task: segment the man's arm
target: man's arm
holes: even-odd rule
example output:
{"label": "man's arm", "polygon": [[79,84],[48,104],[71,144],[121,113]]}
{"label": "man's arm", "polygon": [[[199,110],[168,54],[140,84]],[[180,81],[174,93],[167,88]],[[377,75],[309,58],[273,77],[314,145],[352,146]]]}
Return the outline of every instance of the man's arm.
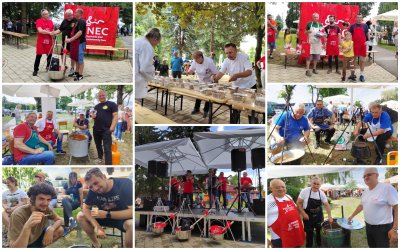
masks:
{"label": "man's arm", "polygon": [[30,228],[25,224],[23,227],[19,236],[15,241],[10,240],[9,245],[12,248],[25,248],[28,246],[29,240],[31,233],[31,228]]}
{"label": "man's arm", "polygon": [[298,198],[296,204],[299,211],[303,218],[303,219],[308,220],[309,218],[303,207],[304,199],[300,198]]}
{"label": "man's arm", "polygon": [[355,210],[349,218],[348,216],[348,221],[350,221],[358,214],[363,210],[363,207],[360,203],[356,208]]}
{"label": "man's arm", "polygon": [[51,151],[52,147],[50,143],[46,141],[43,137],[38,134],[39,141],[48,146]]}
{"label": "man's arm", "polygon": [[77,32],[72,38],[68,39],[70,42],[71,42],[77,39],[82,35],[82,31],[81,30]]}
{"label": "man's arm", "polygon": [[230,81],[235,81],[240,78],[244,78],[249,76],[252,75],[252,71],[249,69],[247,70],[246,70],[240,73],[237,73],[233,75],[230,77]]}
{"label": "man's arm", "polygon": [[55,33],[47,31],[43,29],[40,27],[37,28],[37,29],[39,33],[46,35],[52,35]]}
{"label": "man's arm", "polygon": [[112,119],[112,123],[110,127],[110,131],[113,132],[114,132],[116,125],[118,121],[118,112],[114,112],[113,114],[112,112],[113,117]]}
{"label": "man's arm", "polygon": [[[128,209],[117,211],[112,211],[110,212],[111,216],[111,219],[116,219],[121,220],[132,219],[133,215],[133,211],[132,206],[128,206]],[[107,211],[101,210],[99,210],[99,218],[106,218]]]}
{"label": "man's arm", "polygon": [[21,151],[25,153],[32,154],[41,154],[39,153],[43,152],[43,148],[41,148],[33,149],[27,146],[23,143],[23,138],[15,138],[14,141],[14,147]]}
{"label": "man's arm", "polygon": [[219,72],[215,75],[214,80],[214,82],[218,82],[224,75],[224,73],[220,72]]}
{"label": "man's arm", "polygon": [[[100,227],[100,225],[97,221],[91,214],[91,206],[88,206],[88,205],[84,203],[83,205],[82,212],[84,213],[85,217],[92,225],[92,226],[96,228],[96,227]],[[100,213],[100,210],[99,211]]]}
{"label": "man's arm", "polygon": [[333,221],[331,214],[331,208],[328,202],[325,202],[324,205],[326,209],[328,215],[328,219],[331,224]]}
{"label": "man's arm", "polygon": [[80,188],[79,188],[78,192],[79,190],[80,200],[80,204],[82,208],[83,202],[83,187],[82,187]]}

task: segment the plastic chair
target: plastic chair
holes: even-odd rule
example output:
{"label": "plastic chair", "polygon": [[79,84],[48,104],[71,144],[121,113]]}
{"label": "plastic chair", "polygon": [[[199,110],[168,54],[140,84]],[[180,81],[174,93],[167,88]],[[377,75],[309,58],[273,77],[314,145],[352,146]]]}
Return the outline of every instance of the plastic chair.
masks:
{"label": "plastic chair", "polygon": [[387,155],[387,165],[398,165],[398,151],[390,151]]}

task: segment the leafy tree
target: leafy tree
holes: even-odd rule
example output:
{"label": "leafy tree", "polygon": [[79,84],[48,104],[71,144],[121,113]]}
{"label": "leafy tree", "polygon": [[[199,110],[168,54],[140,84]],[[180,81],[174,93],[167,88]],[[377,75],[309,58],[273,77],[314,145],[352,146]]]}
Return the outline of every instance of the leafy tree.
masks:
{"label": "leafy tree", "polygon": [[361,108],[362,106],[362,104],[360,100],[356,100],[354,103],[354,106],[358,108]]}
{"label": "leafy tree", "polygon": [[117,92],[117,103],[118,105],[123,104],[123,101],[129,96],[133,93],[133,86],[131,85],[102,85],[98,87],[98,88],[106,91],[108,98],[112,98],[115,93]]}
{"label": "leafy tree", "polygon": [[292,22],[299,20],[300,12],[300,2],[289,2],[288,4],[288,8],[287,15],[285,21],[287,27],[290,28],[297,28],[297,24]]}
{"label": "leafy tree", "polygon": [[15,177],[18,181],[18,185],[23,189],[27,190],[34,182],[35,177],[34,177],[38,172],[42,172],[43,171],[39,168],[33,167],[3,167],[2,169],[2,173],[3,179],[5,179],[10,176],[11,176]]}
{"label": "leafy tree", "polygon": [[347,182],[346,186],[345,184],[345,189],[347,190],[351,190],[357,188],[357,183],[353,178],[351,181]]}
{"label": "leafy tree", "polygon": [[398,168],[388,167],[387,166],[385,174],[385,178],[390,178],[390,177],[398,175]]}
{"label": "leafy tree", "polygon": [[57,102],[56,107],[58,109],[67,110],[68,104],[72,102],[72,98],[67,96],[62,96],[64,97],[57,98]]}
{"label": "leafy tree", "polygon": [[34,97],[34,98],[36,102],[37,111],[40,112],[42,112],[42,108],[41,99],[40,97]]}
{"label": "leafy tree", "polygon": [[381,96],[382,100],[385,101],[394,100],[398,100],[398,88],[396,87],[394,91],[390,89],[382,91]]}

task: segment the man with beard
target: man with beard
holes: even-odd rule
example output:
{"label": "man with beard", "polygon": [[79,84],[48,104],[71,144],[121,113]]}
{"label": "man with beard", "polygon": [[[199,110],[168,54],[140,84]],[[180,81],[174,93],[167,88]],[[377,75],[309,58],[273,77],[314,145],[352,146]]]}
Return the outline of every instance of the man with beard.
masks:
{"label": "man with beard", "polygon": [[80,225],[92,241],[92,247],[101,248],[102,246],[98,239],[102,239],[106,238],[106,234],[102,226],[116,228],[125,233],[125,243],[123,247],[132,248],[133,230],[133,225],[132,221],[133,213],[133,184],[131,180],[127,178],[107,178],[101,171],[99,168],[91,168],[86,174],[84,178],[85,181],[90,190],[85,200],[82,211],[78,213],[77,218]]}
{"label": "man with beard", "polygon": [[[54,188],[45,183],[41,183],[33,186],[29,189],[28,194],[31,203],[19,207],[11,214],[9,232],[8,231],[9,246],[13,248],[41,248],[50,245],[63,235],[62,219],[49,208],[49,204],[52,198],[55,194]],[[50,219],[55,222],[50,227],[48,223]]]}
{"label": "man with beard", "polygon": [[[360,70],[360,75],[359,80],[364,83],[365,79],[365,78],[363,74],[365,65],[365,60],[367,53],[367,41],[369,40],[369,36],[368,27],[366,24],[362,23],[363,19],[363,15],[359,13],[356,17],[356,23],[351,25],[349,29],[349,30],[352,35],[353,42],[354,58],[355,60],[358,56],[359,58]],[[356,76],[355,75],[351,75],[351,80],[356,80]]]}
{"label": "man with beard", "polygon": [[325,26],[324,30],[327,35],[327,39],[325,41],[326,54],[328,57],[328,62],[329,68],[327,73],[330,74],[332,71],[332,64],[333,56],[335,59],[335,63],[336,73],[340,75],[339,68],[339,45],[341,38],[340,28],[335,24],[335,16],[331,15],[329,17],[329,25]]}

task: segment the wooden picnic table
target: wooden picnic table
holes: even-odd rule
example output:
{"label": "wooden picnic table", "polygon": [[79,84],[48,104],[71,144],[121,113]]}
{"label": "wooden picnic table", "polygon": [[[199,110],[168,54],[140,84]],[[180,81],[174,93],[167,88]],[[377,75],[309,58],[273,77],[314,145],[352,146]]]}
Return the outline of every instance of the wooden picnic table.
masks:
{"label": "wooden picnic table", "polygon": [[135,123],[138,124],[175,124],[177,123],[173,121],[164,116],[161,115],[153,111],[138,104],[135,104]]}
{"label": "wooden picnic table", "polygon": [[3,29],[2,33],[5,35],[6,41],[13,41],[14,37],[15,38],[17,46],[18,50],[19,49],[19,45],[21,44],[23,39],[26,39],[26,42],[29,35],[21,33],[14,32],[8,31],[4,31]]}
{"label": "wooden picnic table", "polygon": [[112,60],[112,56],[114,52],[118,51],[118,49],[111,46],[104,46],[90,45],[86,45],[86,51],[88,55],[89,53],[89,51],[92,50],[103,50],[105,53],[106,56],[109,52],[110,60]]}
{"label": "wooden picnic table", "polygon": [[238,102],[232,99],[229,99],[227,102],[227,106],[228,104],[231,108],[232,109],[242,111],[250,111],[250,123],[257,123],[256,114],[257,113],[262,114],[263,117],[262,122],[266,121],[265,120],[265,106],[263,107],[255,105],[255,102]]}

